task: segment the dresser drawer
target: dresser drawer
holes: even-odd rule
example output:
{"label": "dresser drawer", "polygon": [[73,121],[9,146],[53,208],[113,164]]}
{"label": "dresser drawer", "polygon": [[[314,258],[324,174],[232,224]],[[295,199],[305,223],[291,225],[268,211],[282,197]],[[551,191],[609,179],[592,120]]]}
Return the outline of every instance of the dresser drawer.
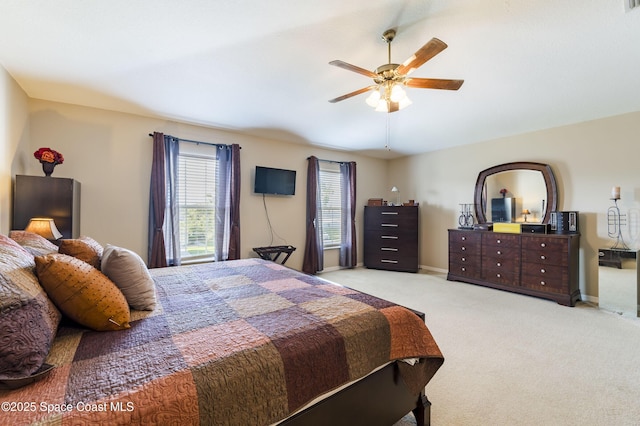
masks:
{"label": "dresser drawer", "polygon": [[418,259],[416,253],[385,251],[370,251],[365,252],[364,259],[365,265],[370,268],[385,269],[401,270],[415,272],[418,268]]}
{"label": "dresser drawer", "polygon": [[487,260],[491,262],[498,260],[507,258],[511,258],[519,262],[521,253],[519,247],[499,246],[490,246],[484,245],[482,248],[482,256]]}
{"label": "dresser drawer", "polygon": [[513,235],[501,233],[488,232],[482,234],[482,245],[485,246],[497,247],[508,248],[513,248],[520,249],[520,235]]}
{"label": "dresser drawer", "polygon": [[569,264],[568,253],[568,246],[569,244],[567,239],[541,238],[532,238],[522,237],[522,254],[523,262],[540,263],[540,264],[566,266]]}
{"label": "dresser drawer", "polygon": [[485,267],[483,262],[482,271],[482,279],[488,282],[512,286],[517,286],[519,281],[519,268],[514,269],[512,268],[493,268]]}
{"label": "dresser drawer", "polygon": [[541,265],[537,263],[523,263],[521,286],[540,291],[544,291],[558,293],[566,293],[568,290],[568,275],[567,268],[557,265]]}
{"label": "dresser drawer", "polygon": [[418,226],[418,212],[417,207],[368,207],[365,208],[365,230],[378,230],[382,229],[387,230],[401,229],[406,230],[416,231]]}
{"label": "dresser drawer", "polygon": [[481,240],[481,235],[479,232],[461,231],[449,231],[449,243],[455,245],[479,245]]}
{"label": "dresser drawer", "polygon": [[468,255],[464,253],[453,252],[449,251],[449,273],[467,277],[480,277],[481,267],[481,257],[478,255]]}

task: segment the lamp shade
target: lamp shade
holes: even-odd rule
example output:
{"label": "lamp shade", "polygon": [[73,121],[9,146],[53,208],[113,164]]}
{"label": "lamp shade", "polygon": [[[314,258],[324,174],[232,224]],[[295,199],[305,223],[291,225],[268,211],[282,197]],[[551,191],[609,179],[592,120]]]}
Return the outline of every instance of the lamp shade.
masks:
{"label": "lamp shade", "polygon": [[393,192],[399,192],[399,189],[395,186],[393,186],[391,190]]}
{"label": "lamp shade", "polygon": [[51,218],[31,218],[29,223],[25,229],[25,231],[33,233],[40,235],[45,238],[51,240],[56,240],[62,237],[62,235],[57,228],[53,219]]}

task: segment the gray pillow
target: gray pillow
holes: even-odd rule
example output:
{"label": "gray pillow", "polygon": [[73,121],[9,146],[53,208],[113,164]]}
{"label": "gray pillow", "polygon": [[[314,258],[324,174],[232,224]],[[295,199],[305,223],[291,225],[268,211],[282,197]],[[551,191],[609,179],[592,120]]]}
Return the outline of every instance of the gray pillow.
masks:
{"label": "gray pillow", "polygon": [[4,235],[0,235],[0,343],[0,379],[17,379],[30,376],[38,372],[43,365],[56,334],[61,317],[60,313],[47,296],[44,290],[40,285],[34,271],[35,266],[34,257],[17,243]]}
{"label": "gray pillow", "polygon": [[153,310],[156,305],[156,299],[155,284],[144,262],[140,256],[133,251],[113,245],[108,244],[103,252],[101,266],[101,271],[114,282],[124,295],[131,308],[138,310]]}

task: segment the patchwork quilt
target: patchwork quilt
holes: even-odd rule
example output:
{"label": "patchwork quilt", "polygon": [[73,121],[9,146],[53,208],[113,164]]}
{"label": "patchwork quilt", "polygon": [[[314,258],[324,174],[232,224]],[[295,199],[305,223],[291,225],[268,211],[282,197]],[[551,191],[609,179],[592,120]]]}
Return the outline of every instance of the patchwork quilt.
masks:
{"label": "patchwork quilt", "polygon": [[158,305],[152,312],[132,312],[131,329],[103,332],[90,331],[73,324],[62,324],[46,363],[56,366],[44,379],[16,390],[0,390],[1,423],[16,425],[38,423],[48,424],[197,425],[268,425],[285,418],[319,395],[362,377],[389,361],[408,358],[420,358],[422,362],[400,369],[418,389],[423,388],[443,362],[442,355],[423,321],[411,311],[388,302],[261,259],[240,260],[151,270],[156,286]]}

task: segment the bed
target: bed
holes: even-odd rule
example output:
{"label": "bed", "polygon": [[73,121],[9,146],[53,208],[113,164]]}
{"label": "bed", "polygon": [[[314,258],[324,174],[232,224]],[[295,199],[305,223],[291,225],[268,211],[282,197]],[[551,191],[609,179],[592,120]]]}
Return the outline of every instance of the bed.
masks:
{"label": "bed", "polygon": [[[43,364],[13,389],[0,389],[3,422],[11,424],[104,424],[299,425],[338,425],[369,424],[391,425],[413,410],[419,425],[429,424],[430,404],[423,390],[443,362],[443,356],[420,315],[394,304],[261,259],[249,259],[149,270],[157,300],[152,310],[130,310],[127,324],[117,331],[95,331],[68,319],[64,312]],[[58,259],[69,255],[56,253],[45,255]]]}

